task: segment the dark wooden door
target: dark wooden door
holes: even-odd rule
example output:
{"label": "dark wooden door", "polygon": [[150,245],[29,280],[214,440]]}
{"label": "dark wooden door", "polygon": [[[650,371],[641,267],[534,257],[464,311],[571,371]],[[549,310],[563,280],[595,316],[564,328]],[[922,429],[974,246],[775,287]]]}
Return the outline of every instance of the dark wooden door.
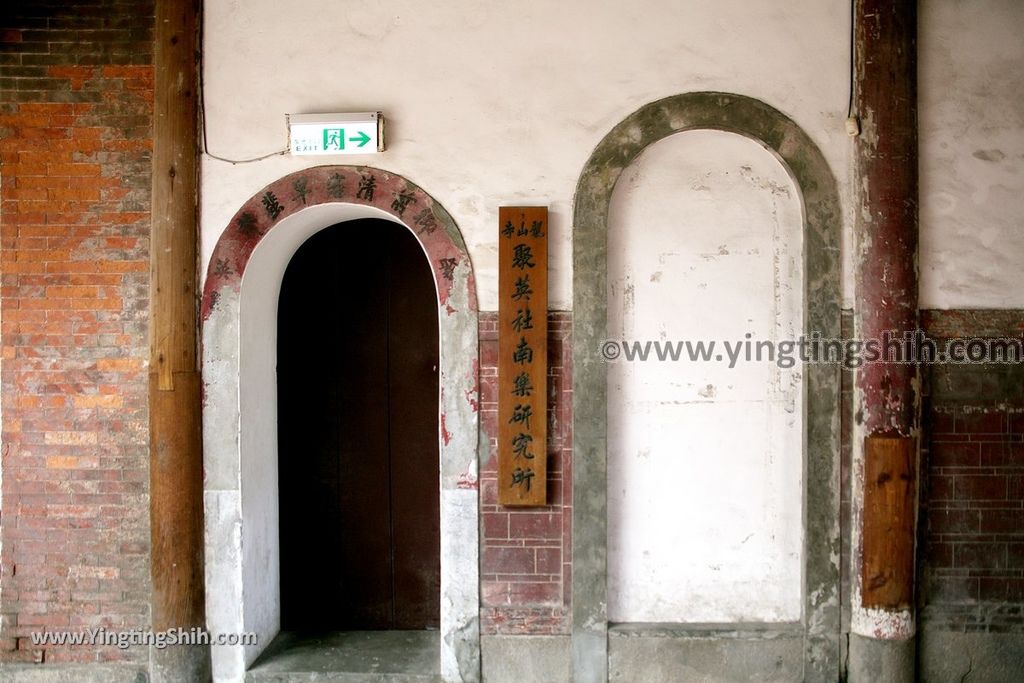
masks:
{"label": "dark wooden door", "polygon": [[403,225],[373,219],[346,222],[319,232],[302,245],[289,264],[282,283],[278,316],[279,486],[282,628],[288,630],[422,629],[438,627],[440,578],[439,541],[438,347],[437,301],[430,267],[416,238]]}

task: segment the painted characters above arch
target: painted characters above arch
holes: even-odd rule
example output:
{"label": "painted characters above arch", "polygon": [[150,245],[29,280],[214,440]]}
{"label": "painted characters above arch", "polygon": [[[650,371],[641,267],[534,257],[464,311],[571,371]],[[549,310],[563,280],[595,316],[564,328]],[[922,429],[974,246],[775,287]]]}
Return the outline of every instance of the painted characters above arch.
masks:
{"label": "painted characters above arch", "polygon": [[[319,166],[293,173],[269,184],[246,202],[233,217],[218,241],[210,259],[204,289],[202,316],[206,319],[217,300],[219,289],[230,287],[237,292],[250,256],[265,235],[276,225],[295,213],[311,206],[332,203],[346,203],[374,207],[392,215],[413,230],[428,255],[442,305],[448,305],[456,269],[469,258],[462,236],[448,212],[423,190],[401,176],[372,167],[358,166]],[[475,284],[469,268],[468,303],[473,310],[477,309]]]}

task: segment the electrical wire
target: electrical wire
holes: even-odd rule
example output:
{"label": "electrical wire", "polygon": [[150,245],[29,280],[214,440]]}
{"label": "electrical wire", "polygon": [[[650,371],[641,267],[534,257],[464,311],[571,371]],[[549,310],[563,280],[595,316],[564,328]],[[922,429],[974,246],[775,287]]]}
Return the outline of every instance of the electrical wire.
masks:
{"label": "electrical wire", "polygon": [[208,141],[206,107],[205,103],[204,62],[205,4],[201,1],[198,10],[200,14],[199,29],[198,64],[199,76],[198,80],[199,96],[199,110],[202,140],[202,151],[209,158],[229,163],[233,165],[261,161],[276,156],[284,155],[290,152],[288,148],[251,158],[243,159],[231,159],[214,154],[209,150]]}
{"label": "electrical wire", "polygon": [[853,116],[855,82],[855,47],[856,39],[855,26],[856,4],[857,0],[850,0],[850,31],[849,70],[849,93],[847,119]]}

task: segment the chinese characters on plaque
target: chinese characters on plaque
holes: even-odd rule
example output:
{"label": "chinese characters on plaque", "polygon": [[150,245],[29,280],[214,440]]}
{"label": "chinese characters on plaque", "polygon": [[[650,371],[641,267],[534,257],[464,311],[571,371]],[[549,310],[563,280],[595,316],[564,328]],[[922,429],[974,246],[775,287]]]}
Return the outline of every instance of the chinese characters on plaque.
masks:
{"label": "chinese characters on plaque", "polygon": [[499,211],[498,420],[499,425],[498,474],[498,504],[512,506],[538,506],[546,504],[547,369],[547,244],[548,216],[546,207],[500,207]]}

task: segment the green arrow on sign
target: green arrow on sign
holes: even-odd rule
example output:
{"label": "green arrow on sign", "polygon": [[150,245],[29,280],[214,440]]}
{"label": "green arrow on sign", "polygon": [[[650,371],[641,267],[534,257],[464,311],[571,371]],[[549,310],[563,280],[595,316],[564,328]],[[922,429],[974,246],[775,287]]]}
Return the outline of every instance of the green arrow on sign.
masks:
{"label": "green arrow on sign", "polygon": [[364,132],[360,131],[358,136],[355,136],[348,138],[350,142],[359,142],[358,147],[362,147],[366,145],[372,138]]}

